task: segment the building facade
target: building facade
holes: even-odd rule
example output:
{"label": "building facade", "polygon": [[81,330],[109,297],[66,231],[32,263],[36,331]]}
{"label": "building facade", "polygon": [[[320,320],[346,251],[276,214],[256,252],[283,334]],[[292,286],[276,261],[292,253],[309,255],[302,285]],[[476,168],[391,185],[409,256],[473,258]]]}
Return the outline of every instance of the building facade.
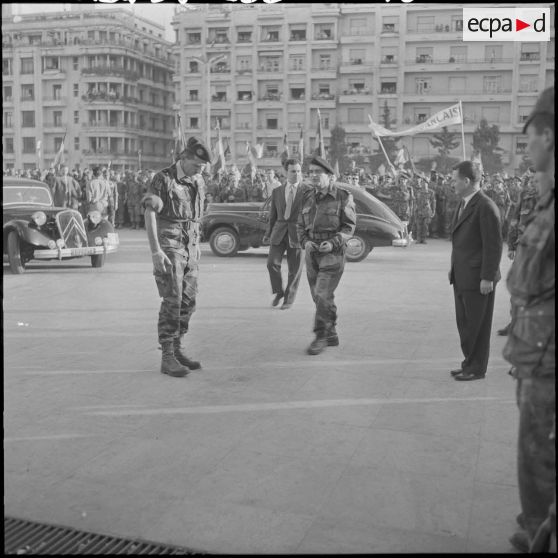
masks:
{"label": "building facade", "polygon": [[133,15],[126,9],[96,10],[92,7],[71,5],[69,11],[16,16],[10,13],[10,5],[3,5],[2,29],[3,167],[21,169],[51,166],[63,140],[65,163],[72,168],[111,164],[115,170],[136,169],[141,160],[142,168],[158,168],[164,160],[170,161],[174,129],[174,94],[171,43],[163,39],[164,27]]}
{"label": "building facade", "polygon": [[[276,4],[211,4],[178,8],[174,18],[176,65],[174,77],[177,102],[175,106],[188,132],[208,139],[208,120],[212,143],[216,140],[215,126],[219,123],[224,143],[230,147],[232,161],[245,161],[246,143],[265,144],[261,166],[277,167],[286,132],[291,153],[297,153],[301,129],[306,153],[315,148],[317,140],[317,110],[321,112],[325,146],[329,144],[330,130],[338,124],[346,130],[346,142],[354,149],[368,152],[378,149],[368,127],[368,114],[377,122],[392,129],[404,129],[421,122],[440,110],[459,101],[463,103],[465,141],[468,158],[471,151],[472,134],[482,117],[500,128],[504,167],[512,171],[518,166],[525,149],[525,139],[521,133],[522,125],[541,90],[554,83],[554,29],[550,43],[490,42],[462,42],[462,4],[429,5],[427,9],[421,4]],[[416,159],[437,156],[425,134],[402,139]],[[451,156],[462,157],[459,147]],[[460,125],[450,130],[461,133]]]}

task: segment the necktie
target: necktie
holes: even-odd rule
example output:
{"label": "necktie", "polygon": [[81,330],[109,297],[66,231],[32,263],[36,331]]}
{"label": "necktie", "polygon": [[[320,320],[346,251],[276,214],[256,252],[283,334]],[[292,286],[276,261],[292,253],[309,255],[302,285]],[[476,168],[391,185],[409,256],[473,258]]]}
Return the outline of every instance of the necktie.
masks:
{"label": "necktie", "polygon": [[290,217],[294,195],[294,187],[288,184],[287,189],[288,187],[288,192],[286,205],[285,214],[284,216],[287,221]]}
{"label": "necktie", "polygon": [[465,200],[462,200],[459,207],[458,214],[458,220],[460,219],[464,210],[465,206]]}

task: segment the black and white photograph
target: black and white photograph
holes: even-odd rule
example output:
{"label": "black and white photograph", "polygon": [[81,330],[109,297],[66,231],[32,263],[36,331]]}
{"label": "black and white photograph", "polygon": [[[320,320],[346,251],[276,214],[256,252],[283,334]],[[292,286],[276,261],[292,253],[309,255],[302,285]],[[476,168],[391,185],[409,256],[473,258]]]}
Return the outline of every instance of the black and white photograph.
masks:
{"label": "black and white photograph", "polygon": [[309,3],[287,1],[94,0],[78,3],[2,3],[3,222],[4,554],[326,555],[556,553],[555,254],[555,3],[448,3],[404,1]]}

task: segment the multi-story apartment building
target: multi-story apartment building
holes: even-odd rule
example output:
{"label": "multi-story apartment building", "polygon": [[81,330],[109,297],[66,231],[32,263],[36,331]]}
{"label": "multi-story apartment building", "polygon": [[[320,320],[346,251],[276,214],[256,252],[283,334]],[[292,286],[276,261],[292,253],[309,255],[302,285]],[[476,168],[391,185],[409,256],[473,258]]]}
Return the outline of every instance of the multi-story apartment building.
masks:
{"label": "multi-story apartment building", "polygon": [[138,168],[138,150],[143,168],[160,167],[163,161],[170,161],[174,129],[174,94],[171,43],[163,39],[164,27],[134,16],[126,9],[103,10],[72,5],[70,11],[13,16],[8,5],[2,7],[3,168],[45,168],[51,165],[64,139],[65,161],[71,168],[111,164],[114,169]]}
{"label": "multi-story apartment building", "polygon": [[[471,149],[472,134],[482,117],[499,126],[505,166],[512,170],[518,165],[525,148],[525,140],[521,133],[522,124],[543,88],[554,83],[554,29],[550,43],[490,42],[463,43],[462,38],[462,5],[380,4],[299,3],[295,4],[218,4],[178,9],[174,18],[176,65],[174,77],[178,110],[188,132],[207,138],[208,110],[211,141],[216,139],[215,125],[219,122],[222,136],[230,147],[233,161],[244,161],[247,142],[265,144],[262,166],[276,167],[286,131],[291,152],[296,154],[301,128],[307,152],[316,147],[317,109],[321,112],[325,144],[329,144],[330,130],[337,124],[345,128],[347,143],[356,148],[377,149],[368,126],[368,113],[376,122],[394,129],[405,129],[428,118],[432,114],[459,101],[463,103],[465,140],[468,157]],[[436,155],[425,134],[402,139],[416,159]]]}

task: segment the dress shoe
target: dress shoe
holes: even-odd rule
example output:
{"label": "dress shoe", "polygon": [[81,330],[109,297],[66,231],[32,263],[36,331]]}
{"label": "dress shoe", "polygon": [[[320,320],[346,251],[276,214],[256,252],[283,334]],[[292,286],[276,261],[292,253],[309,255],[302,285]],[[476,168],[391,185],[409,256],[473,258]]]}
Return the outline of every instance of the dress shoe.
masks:
{"label": "dress shoe", "polygon": [[339,344],[339,338],[337,334],[335,333],[333,334],[331,334],[326,337],[327,345],[328,346],[338,346]]}
{"label": "dress shoe", "polygon": [[462,372],[454,376],[454,379],[458,381],[470,381],[482,379],[485,377],[485,374],[476,374],[472,372],[462,371]]}
{"label": "dress shoe", "polygon": [[509,539],[510,544],[511,543],[514,548],[524,553],[528,553],[530,548],[530,541],[526,531],[522,531],[518,531],[512,535]]}
{"label": "dress shoe", "polygon": [[325,338],[321,337],[316,337],[316,338],[310,345],[307,350],[307,353],[311,355],[317,355],[321,353],[325,348],[327,346],[327,342]]}
{"label": "dress shoe", "polygon": [[285,302],[284,302],[281,307],[281,310],[286,310],[291,308],[292,304]]}
{"label": "dress shoe", "polygon": [[451,376],[455,377],[463,372],[464,371],[460,368],[461,369],[455,369],[450,371]]}
{"label": "dress shoe", "polygon": [[276,307],[284,296],[283,294],[278,294],[280,293],[276,294],[272,302],[272,307]]}
{"label": "dress shoe", "polygon": [[497,333],[500,336],[506,336],[509,334],[510,324],[508,324],[503,328],[498,330]]}

